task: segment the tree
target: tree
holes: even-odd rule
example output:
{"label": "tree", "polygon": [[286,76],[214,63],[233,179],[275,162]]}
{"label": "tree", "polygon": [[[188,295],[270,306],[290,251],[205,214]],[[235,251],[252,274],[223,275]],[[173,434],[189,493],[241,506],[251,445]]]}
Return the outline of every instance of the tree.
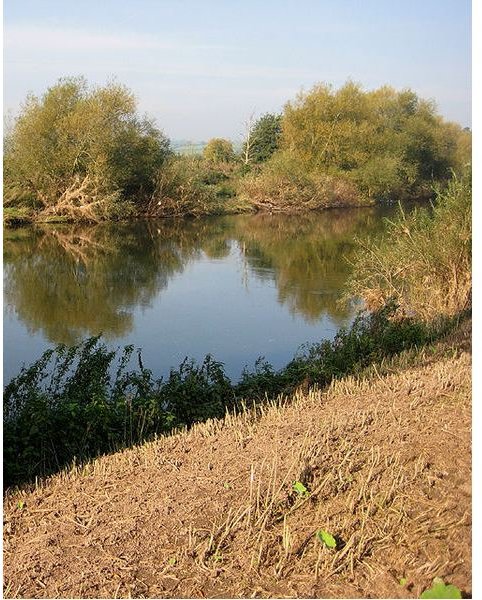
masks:
{"label": "tree", "polygon": [[14,125],[6,146],[4,171],[7,199],[11,201],[17,196],[25,197],[46,213],[89,219],[97,218],[114,205],[130,199],[140,203],[153,191],[156,173],[169,153],[169,141],[149,118],[137,116],[135,98],[131,92],[122,85],[111,83],[103,87],[89,88],[84,78],[69,78],[60,80],[40,98],[29,95]]}
{"label": "tree", "polygon": [[230,162],[234,160],[235,155],[232,143],[229,140],[221,138],[212,138],[208,142],[203,151],[203,157],[210,162]]}
{"label": "tree", "polygon": [[252,162],[252,151],[254,139],[253,133],[254,117],[254,111],[245,122],[245,131],[244,140],[241,152],[241,156],[243,164],[247,166]]}
{"label": "tree", "polygon": [[421,194],[430,192],[434,180],[447,180],[454,168],[459,169],[469,158],[470,136],[454,123],[446,123],[437,112],[434,102],[420,99],[412,90],[397,91],[387,86],[366,93],[358,84],[349,81],[337,91],[327,84],[316,85],[310,92],[299,94],[295,101],[287,103],[283,117],[280,147],[302,165],[306,173],[324,174],[334,176],[348,175],[364,195],[377,198],[388,197],[393,193]]}
{"label": "tree", "polygon": [[282,117],[280,114],[266,113],[259,118],[253,125],[253,115],[248,122],[248,129],[243,147],[242,157],[245,164],[256,163],[262,163],[269,159],[278,148],[282,129]]}

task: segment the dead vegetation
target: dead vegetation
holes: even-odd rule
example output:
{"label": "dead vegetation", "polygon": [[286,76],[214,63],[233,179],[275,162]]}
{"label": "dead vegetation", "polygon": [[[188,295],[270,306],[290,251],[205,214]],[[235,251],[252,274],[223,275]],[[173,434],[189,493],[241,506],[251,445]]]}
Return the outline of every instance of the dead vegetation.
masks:
{"label": "dead vegetation", "polygon": [[[364,378],[348,378],[335,383],[325,392],[313,390],[232,416],[194,426],[191,430],[79,466],[39,484],[34,489],[5,494],[4,537],[5,597],[418,597],[437,575],[470,595],[471,562],[470,415],[470,332],[466,328],[455,341],[371,369]],[[315,537],[319,528],[335,536],[337,547],[329,550]],[[300,494],[292,488],[298,480],[309,492]]]}
{"label": "dead vegetation", "polygon": [[102,191],[102,187],[97,178],[88,174],[84,177],[75,176],[53,204],[50,196],[43,197],[39,194],[38,199],[42,202],[43,208],[40,212],[39,216],[39,220],[48,220],[54,218],[63,218],[68,221],[95,222],[99,222],[112,208],[115,203],[119,201],[119,192],[106,193]]}

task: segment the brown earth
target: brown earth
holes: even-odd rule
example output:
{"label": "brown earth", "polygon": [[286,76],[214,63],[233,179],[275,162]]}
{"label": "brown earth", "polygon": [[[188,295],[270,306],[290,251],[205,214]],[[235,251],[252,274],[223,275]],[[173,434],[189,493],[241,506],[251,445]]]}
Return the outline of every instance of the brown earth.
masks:
{"label": "brown earth", "polygon": [[[7,493],[4,500],[4,579],[6,597],[109,597],[342,597],[417,597],[437,576],[459,587],[467,596],[471,594],[471,409],[470,324],[456,339],[418,354],[410,353],[361,377],[336,382],[325,392],[314,390],[241,415],[199,425],[193,429],[74,468],[27,491]],[[332,533],[337,541],[336,549],[325,548],[315,535],[320,528]],[[310,494],[296,494],[293,482],[301,481]]]}

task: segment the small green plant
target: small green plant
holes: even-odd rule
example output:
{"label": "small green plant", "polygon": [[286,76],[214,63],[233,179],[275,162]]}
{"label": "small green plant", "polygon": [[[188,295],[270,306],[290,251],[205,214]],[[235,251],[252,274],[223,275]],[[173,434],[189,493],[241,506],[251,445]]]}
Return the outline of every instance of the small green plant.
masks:
{"label": "small green plant", "polygon": [[322,544],[331,549],[335,549],[337,547],[337,543],[335,538],[328,532],[324,530],[318,530],[316,534],[317,537]]}
{"label": "small green plant", "polygon": [[423,599],[458,599],[462,598],[461,592],[459,588],[453,585],[449,584],[448,585],[440,578],[436,577],[433,581],[431,588],[426,589],[420,596]]}
{"label": "small green plant", "polygon": [[169,557],[168,564],[171,566],[175,566],[177,562],[177,559],[175,557],[171,557],[170,559]]}
{"label": "small green plant", "polygon": [[304,498],[309,496],[309,492],[307,488],[304,485],[304,484],[299,481],[295,481],[293,484],[293,489],[299,496]]}
{"label": "small green plant", "polygon": [[23,510],[25,507],[25,502],[20,500],[17,503],[17,507],[19,510]]}
{"label": "small green plant", "polygon": [[404,587],[407,583],[408,582],[407,578],[402,577],[401,579],[400,577],[399,584],[400,586]]}

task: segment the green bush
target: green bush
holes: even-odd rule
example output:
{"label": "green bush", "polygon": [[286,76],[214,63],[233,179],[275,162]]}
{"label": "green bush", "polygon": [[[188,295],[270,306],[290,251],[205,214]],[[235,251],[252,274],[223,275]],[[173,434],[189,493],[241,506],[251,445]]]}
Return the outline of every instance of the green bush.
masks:
{"label": "green bush", "polygon": [[206,145],[203,151],[203,158],[207,161],[214,163],[228,163],[234,161],[235,155],[232,142],[226,139],[220,138],[211,138]]}
{"label": "green bush", "polygon": [[155,175],[169,154],[169,141],[149,119],[139,117],[136,112],[136,104],[133,94],[123,86],[111,83],[103,87],[90,88],[82,77],[62,79],[40,98],[32,95],[28,97],[5,142],[4,176],[5,182],[4,203],[33,206],[37,212],[52,216],[62,216],[76,220],[95,220],[118,213],[117,204],[129,202],[143,203],[154,190]]}
{"label": "green bush", "polygon": [[427,197],[434,181],[443,181],[450,178],[452,169],[459,173],[470,159],[471,134],[454,123],[446,122],[437,113],[434,103],[420,98],[411,90],[397,91],[387,86],[371,91],[364,91],[360,85],[349,81],[337,90],[326,84],[319,84],[308,92],[299,94],[296,100],[286,104],[283,115],[280,148],[302,163],[304,172],[349,177],[361,196],[378,199],[406,196]]}
{"label": "green bush", "polygon": [[332,341],[327,341],[302,347],[293,360],[282,370],[275,372],[269,364],[260,360],[256,363],[254,372],[245,371],[237,387],[237,393],[250,398],[262,398],[267,394],[271,395],[292,392],[297,386],[317,384],[322,387],[330,383],[332,379],[361,371],[369,365],[409,348],[422,345],[432,339],[435,334],[428,327],[411,319],[392,320],[397,308],[393,303],[374,313],[360,313],[355,320],[350,329],[341,329]]}
{"label": "green bush", "polygon": [[149,215],[170,216],[195,216],[215,214],[222,214],[241,211],[246,209],[239,203],[230,202],[236,195],[237,177],[237,166],[232,163],[218,163],[206,160],[198,156],[176,156],[167,161],[158,174],[156,188],[151,198],[147,211]]}

